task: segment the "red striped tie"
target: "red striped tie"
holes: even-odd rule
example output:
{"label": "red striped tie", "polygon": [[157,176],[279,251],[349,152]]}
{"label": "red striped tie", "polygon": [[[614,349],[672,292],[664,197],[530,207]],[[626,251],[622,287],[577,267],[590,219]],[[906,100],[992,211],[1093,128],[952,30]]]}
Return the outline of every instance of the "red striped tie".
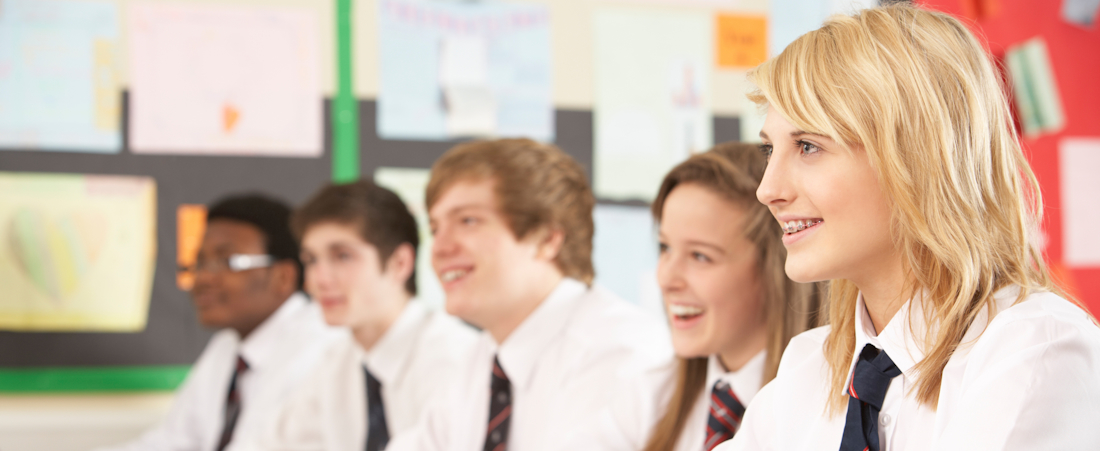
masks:
{"label": "red striped tie", "polygon": [[713,387],[710,398],[710,406],[704,450],[709,451],[719,444],[732,438],[739,427],[745,408],[735,395],[727,381],[718,380]]}
{"label": "red striped tie", "polygon": [[238,380],[241,374],[248,370],[249,366],[241,356],[238,356],[235,369],[231,379],[224,412],[224,423],[222,433],[216,451],[223,451],[232,440],[233,432],[241,410],[241,401]]}
{"label": "red striped tie", "polygon": [[490,410],[489,421],[483,451],[505,451],[507,447],[511,409],[511,387],[510,382],[503,370],[497,357],[495,357],[493,366],[490,399]]}

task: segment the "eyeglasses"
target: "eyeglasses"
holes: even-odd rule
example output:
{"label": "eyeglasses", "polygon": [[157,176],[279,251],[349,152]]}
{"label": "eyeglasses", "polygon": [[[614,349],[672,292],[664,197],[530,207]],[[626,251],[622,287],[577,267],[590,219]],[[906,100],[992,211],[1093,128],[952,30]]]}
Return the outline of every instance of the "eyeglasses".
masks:
{"label": "eyeglasses", "polygon": [[178,272],[185,273],[196,273],[200,271],[209,271],[215,273],[219,273],[227,271],[234,272],[240,272],[245,270],[269,267],[276,261],[272,255],[264,254],[232,254],[225,258],[216,258],[203,261],[198,261],[194,264],[189,266],[182,266],[178,268]]}

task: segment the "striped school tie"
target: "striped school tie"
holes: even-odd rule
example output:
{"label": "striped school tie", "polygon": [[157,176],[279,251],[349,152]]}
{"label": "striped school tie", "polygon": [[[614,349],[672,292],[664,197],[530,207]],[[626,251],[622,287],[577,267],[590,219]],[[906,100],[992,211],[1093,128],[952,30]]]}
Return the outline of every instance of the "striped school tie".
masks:
{"label": "striped school tie", "polygon": [[839,451],[879,451],[878,417],[888,388],[893,378],[902,373],[885,352],[881,352],[871,344],[867,344],[860,353],[849,388],[849,399],[845,425]]}
{"label": "striped school tie", "polygon": [[249,366],[243,358],[238,355],[236,366],[231,378],[224,411],[224,423],[221,435],[216,450],[221,451],[225,449],[232,439],[234,429],[241,411],[241,404],[240,391],[238,385],[238,379],[241,374],[248,370]]}
{"label": "striped school tie", "polygon": [[495,356],[493,365],[490,399],[490,410],[489,421],[483,451],[505,451],[507,447],[511,409],[511,385],[498,360]]}
{"label": "striped school tie", "polygon": [[709,415],[707,423],[706,439],[704,443],[704,450],[710,451],[719,444],[732,438],[739,427],[745,408],[733,392],[727,381],[719,380],[714,385],[711,392]]}
{"label": "striped school tie", "polygon": [[384,450],[390,437],[386,420],[381,389],[381,384],[365,366],[363,368],[366,377],[367,393],[367,402],[368,424],[367,436],[365,450],[368,451],[380,451]]}

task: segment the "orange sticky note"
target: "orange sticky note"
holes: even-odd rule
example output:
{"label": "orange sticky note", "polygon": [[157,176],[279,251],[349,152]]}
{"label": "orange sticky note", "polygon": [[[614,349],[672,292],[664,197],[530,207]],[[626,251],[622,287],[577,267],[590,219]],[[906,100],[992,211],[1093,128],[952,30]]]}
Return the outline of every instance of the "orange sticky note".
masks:
{"label": "orange sticky note", "polygon": [[[177,210],[177,263],[181,268],[193,265],[196,261],[198,251],[201,246],[206,224],[206,209],[204,205],[188,204],[181,204]],[[177,275],[177,285],[182,290],[187,291],[192,288],[194,280],[194,273],[179,271]]]}
{"label": "orange sticky note", "polygon": [[754,67],[765,61],[767,57],[767,21],[766,17],[719,14],[716,17],[716,44],[717,58],[716,65],[720,68],[749,68]]}

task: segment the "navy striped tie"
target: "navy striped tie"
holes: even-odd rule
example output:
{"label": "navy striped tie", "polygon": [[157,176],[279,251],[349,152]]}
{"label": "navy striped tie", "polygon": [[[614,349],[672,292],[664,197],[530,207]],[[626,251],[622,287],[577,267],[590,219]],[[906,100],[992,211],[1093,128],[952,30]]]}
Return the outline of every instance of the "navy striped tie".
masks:
{"label": "navy striped tie", "polygon": [[703,450],[710,451],[719,444],[732,438],[739,427],[745,408],[733,392],[727,381],[719,380],[714,385],[711,392],[709,415],[707,423],[707,431]]}
{"label": "navy striped tie", "polygon": [[368,425],[367,438],[365,447],[366,451],[381,451],[385,449],[389,439],[389,434],[385,414],[381,389],[381,384],[364,365],[363,369],[366,377]]}
{"label": "navy striped tie", "polygon": [[490,399],[490,410],[489,421],[483,451],[505,451],[507,447],[511,410],[511,385],[498,360],[495,356],[493,365]]}
{"label": "navy striped tie", "polygon": [[902,373],[885,352],[881,352],[871,344],[867,344],[860,353],[849,388],[849,400],[844,430],[839,451],[879,451],[878,418],[888,389],[892,379]]}

